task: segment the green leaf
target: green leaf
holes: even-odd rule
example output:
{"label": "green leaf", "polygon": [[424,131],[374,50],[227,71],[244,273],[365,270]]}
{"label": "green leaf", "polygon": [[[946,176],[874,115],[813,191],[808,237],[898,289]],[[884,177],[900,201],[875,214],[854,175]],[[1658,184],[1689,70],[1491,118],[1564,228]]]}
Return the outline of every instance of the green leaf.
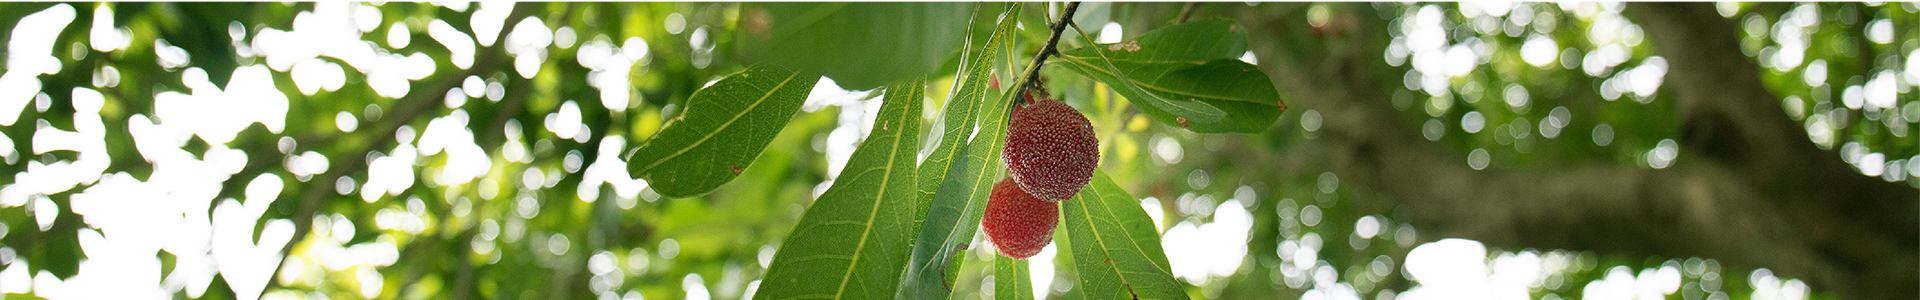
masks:
{"label": "green leaf", "polygon": [[[959,157],[963,157],[968,143],[966,137],[974,130],[976,117],[975,113],[984,99],[992,71],[991,57],[997,53],[998,47],[992,47],[992,43],[1005,36],[998,33],[1011,30],[1013,22],[1002,22],[980,40],[968,40],[969,48],[978,49],[966,55],[953,91],[942,115],[944,127],[938,144],[921,164],[918,185],[921,195],[920,211],[917,215],[916,224],[924,221],[927,210],[946,175]],[[1015,10],[1021,4],[1015,3]]]}
{"label": "green leaf", "polygon": [[1138,299],[1188,299],[1183,287],[1171,274],[1169,264],[1152,221],[1139,204],[1138,200],[1123,190],[1102,172],[1096,172],[1093,180],[1074,197],[1062,203],[1062,213],[1070,242],[1063,245],[1071,250],[1079,277],[1074,289],[1083,291],[1089,299],[1133,298]]}
{"label": "green leaf", "polygon": [[1004,256],[996,255],[994,277],[995,275],[995,289],[994,294],[996,299],[1029,300],[1035,299],[1027,260],[1017,260]]}
{"label": "green leaf", "polygon": [[871,134],[855,151],[835,182],[809,207],[775,256],[755,299],[891,299],[908,256],[913,234],[909,230],[916,201],[915,170],[921,109],[920,95],[925,84],[918,80],[889,87]]}
{"label": "green leaf", "polygon": [[723,79],[694,93],[688,100],[685,112],[665,125],[661,131],[630,154],[628,167],[630,172],[646,179],[655,191],[664,196],[682,198],[702,195],[730,181],[749,166],[787,124],[809,94],[820,77],[769,66],[754,66]]}
{"label": "green leaf", "polygon": [[[1114,44],[1101,44],[1101,49],[1106,49],[1106,55],[1117,62],[1159,63],[1198,62],[1222,59],[1238,58],[1248,51],[1246,34],[1231,19],[1212,19],[1194,21],[1178,25],[1174,25],[1149,31],[1130,41],[1138,43],[1139,51],[1129,51],[1128,47],[1114,47],[1128,42]],[[1078,54],[1075,56],[1094,56],[1090,48],[1078,48],[1071,50],[1063,50],[1062,54]]]}
{"label": "green leaf", "polygon": [[1151,31],[1133,40],[1112,44],[1102,44],[1062,51],[1058,63],[1068,69],[1109,85],[1154,119],[1165,123],[1179,125],[1195,132],[1259,132],[1271,126],[1285,108],[1269,77],[1255,66],[1236,59],[1246,52],[1246,39],[1239,26],[1230,20],[1216,19],[1171,26]]}
{"label": "green leaf", "polygon": [[[954,254],[963,250],[960,246],[973,238],[984,208],[985,196],[990,189],[992,175],[998,165],[999,144],[1003,142],[1006,103],[997,90],[990,89],[988,82],[992,67],[991,58],[998,50],[994,43],[1014,29],[1012,18],[1007,18],[972,57],[963,69],[968,73],[960,89],[948,103],[945,120],[949,126],[942,135],[942,141],[921,165],[919,190],[921,194],[920,215],[925,222],[919,229],[912,256],[897,299],[928,299],[944,297],[953,279],[945,276],[942,268],[949,266]],[[979,117],[987,119],[979,133],[971,144],[966,140]],[[987,103],[986,114],[974,115],[983,103]]]}
{"label": "green leaf", "polygon": [[965,70],[961,69],[962,65],[972,60],[972,54],[980,47],[983,42],[996,33],[1002,13],[1011,7],[1021,3],[1003,2],[978,2],[973,8],[963,46],[957,48],[943,59],[939,69],[940,74],[953,74],[956,78],[955,85],[948,90],[949,94],[958,90],[958,79],[965,79]]}
{"label": "green leaf", "polygon": [[942,61],[953,54],[963,39],[973,3],[763,3],[751,5],[744,9],[737,41],[744,57],[828,76],[842,87],[853,90],[871,89],[887,83],[928,75],[934,72]]}
{"label": "green leaf", "polygon": [[[968,254],[965,247],[961,247],[960,251],[956,251],[953,256],[949,257],[950,264],[945,272],[948,279],[948,283],[951,284],[961,277],[960,271],[964,269],[964,265],[970,260],[966,259]],[[951,291],[946,294],[950,295],[946,298],[951,298]]]}

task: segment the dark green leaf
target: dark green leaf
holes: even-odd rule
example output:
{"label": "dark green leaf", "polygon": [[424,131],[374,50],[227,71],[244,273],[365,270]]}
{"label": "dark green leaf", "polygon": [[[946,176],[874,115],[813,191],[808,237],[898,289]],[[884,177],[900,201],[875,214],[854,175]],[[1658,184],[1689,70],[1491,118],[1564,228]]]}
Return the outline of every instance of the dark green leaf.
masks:
{"label": "dark green leaf", "polygon": [[[964,46],[957,48],[943,59],[938,70],[939,74],[953,74],[958,79],[964,79],[965,73],[960,67],[973,59],[971,55],[981,47],[981,43],[993,35],[1000,22],[1000,16],[1010,7],[1020,3],[992,2],[981,2],[972,7],[972,15],[968,25]],[[949,92],[955,92],[958,87],[957,80],[955,86],[951,87]]]}
{"label": "dark green leaf", "polygon": [[961,275],[960,274],[966,264],[968,252],[966,247],[961,247],[960,251],[955,251],[954,255],[949,257],[950,262],[946,271],[944,272],[948,279],[948,283],[951,284],[959,279]]}
{"label": "dark green leaf", "polygon": [[[1029,273],[1029,261],[1012,259],[1005,256],[996,255],[994,275],[995,279],[994,288],[995,299],[1030,300],[1035,299],[1032,284]],[[1039,262],[1043,264],[1052,262]]]}
{"label": "dark green leaf", "polygon": [[1183,287],[1170,273],[1169,264],[1151,219],[1139,205],[1139,201],[1115,184],[1102,172],[1096,172],[1093,180],[1074,197],[1062,203],[1063,224],[1071,241],[1064,245],[1072,251],[1079,280],[1075,287],[1091,299],[1131,298],[1140,299],[1188,299]]}
{"label": "dark green leaf", "polygon": [[855,151],[835,182],[809,207],[775,256],[755,299],[790,299],[813,298],[849,299],[891,299],[907,260],[913,235],[909,230],[916,201],[915,168],[920,120],[921,91],[925,84],[917,80],[889,87],[871,134]]}
{"label": "dark green leaf", "polygon": [[886,83],[929,75],[961,45],[973,3],[843,3],[768,3],[751,5],[744,10],[738,40],[743,56],[762,59],[766,62],[826,75],[845,88],[855,90],[871,89]]}
{"label": "dark green leaf", "polygon": [[694,93],[688,100],[686,112],[666,125],[658,134],[636,149],[630,157],[629,171],[647,179],[656,192],[667,197],[691,197],[704,194],[730,181],[751,164],[786,125],[805,100],[819,77],[768,66],[755,66],[730,76]]}
{"label": "dark green leaf", "polygon": [[1208,20],[1167,27],[1149,32],[1136,39],[1116,44],[1104,44],[1062,51],[1060,64],[1068,69],[1109,85],[1154,119],[1170,124],[1176,124],[1196,132],[1258,132],[1270,126],[1284,109],[1276,89],[1263,71],[1238,59],[1246,50],[1246,38],[1237,25],[1228,20]]}
{"label": "dark green leaf", "polygon": [[[964,248],[958,246],[973,239],[982,212],[985,195],[990,188],[992,168],[998,166],[998,152],[1004,130],[1005,103],[996,90],[989,88],[993,57],[999,49],[993,44],[1005,34],[995,34],[979,45],[981,50],[973,54],[964,69],[968,73],[960,89],[948,103],[945,121],[949,126],[942,135],[942,141],[920,167],[921,216],[930,225],[919,228],[912,259],[901,285],[899,299],[930,299],[944,296],[952,278],[943,276],[942,268],[950,265],[946,260]],[[971,146],[966,139],[973,131],[976,119],[975,112],[983,103],[987,103],[987,113],[978,117],[987,119],[980,133]],[[1014,28],[1012,18],[1006,18],[995,32],[1010,33]]]}

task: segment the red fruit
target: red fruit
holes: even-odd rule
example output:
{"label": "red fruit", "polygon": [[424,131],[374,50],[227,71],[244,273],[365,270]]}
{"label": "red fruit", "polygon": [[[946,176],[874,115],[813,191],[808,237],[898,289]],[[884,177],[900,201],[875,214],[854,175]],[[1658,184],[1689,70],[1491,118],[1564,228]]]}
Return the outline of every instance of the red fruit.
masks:
{"label": "red fruit", "polygon": [[981,222],[990,240],[998,249],[1001,254],[1013,259],[1025,259],[1038,253],[1045,246],[1051,242],[1054,230],[1058,223],[1059,206],[1057,202],[1044,201],[1029,194],[1010,179],[1002,179],[992,188],[984,215]]}
{"label": "red fruit", "polygon": [[1033,196],[1049,201],[1058,201],[1070,198],[1088,183],[1099,161],[1098,142],[1087,118],[1060,100],[1042,99],[1032,103],[1016,107],[1011,117],[1005,142],[1003,160],[1007,166],[1012,179]]}

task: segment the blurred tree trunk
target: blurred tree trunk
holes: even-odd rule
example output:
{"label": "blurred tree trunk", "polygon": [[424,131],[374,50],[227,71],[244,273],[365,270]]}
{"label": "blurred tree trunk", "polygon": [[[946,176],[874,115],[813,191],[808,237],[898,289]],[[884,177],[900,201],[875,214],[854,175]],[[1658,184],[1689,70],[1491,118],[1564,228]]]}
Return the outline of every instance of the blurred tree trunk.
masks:
{"label": "blurred tree trunk", "polygon": [[[1628,18],[1644,27],[1656,53],[1671,62],[1662,99],[1671,99],[1680,113],[1682,156],[1669,168],[1659,170],[1613,162],[1505,167],[1474,170],[1466,165],[1466,153],[1420,137],[1418,125],[1391,106],[1390,94],[1400,87],[1400,74],[1380,59],[1389,40],[1386,18],[1368,4],[1340,5],[1328,26],[1311,29],[1299,4],[1270,4],[1234,11],[1249,30],[1252,50],[1296,111],[1315,110],[1325,117],[1317,137],[1288,150],[1362,185],[1381,192],[1412,213],[1402,217],[1422,230],[1427,241],[1443,237],[1469,237],[1498,248],[1559,248],[1621,254],[1715,258],[1734,265],[1772,268],[1781,276],[1803,278],[1818,291],[1832,291],[1844,297],[1869,299],[1914,298],[1920,291],[1920,220],[1919,192],[1909,187],[1858,174],[1835,153],[1815,147],[1798,124],[1787,119],[1776,98],[1760,82],[1758,67],[1737,48],[1737,28],[1706,3],[1666,4],[1634,3],[1624,10]],[[1746,274],[1723,274],[1725,280],[1740,280]]]}

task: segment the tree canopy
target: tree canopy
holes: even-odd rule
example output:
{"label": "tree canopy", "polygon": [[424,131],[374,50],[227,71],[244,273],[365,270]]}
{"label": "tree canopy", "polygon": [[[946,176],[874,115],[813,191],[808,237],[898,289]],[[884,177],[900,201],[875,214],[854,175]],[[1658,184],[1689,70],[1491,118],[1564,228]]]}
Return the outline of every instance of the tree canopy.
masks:
{"label": "tree canopy", "polygon": [[[0,234],[0,291],[6,298],[399,299],[1195,298],[1200,299],[1764,299],[1913,298],[1920,289],[1920,127],[1920,6],[1913,3],[844,3],[155,3],[0,3],[0,173]],[[978,228],[990,186],[1007,176],[1002,159],[1010,112],[1031,89],[1063,100],[1091,121],[1101,157],[1090,184],[1064,202],[1052,244],[1026,261],[999,256]]]}

